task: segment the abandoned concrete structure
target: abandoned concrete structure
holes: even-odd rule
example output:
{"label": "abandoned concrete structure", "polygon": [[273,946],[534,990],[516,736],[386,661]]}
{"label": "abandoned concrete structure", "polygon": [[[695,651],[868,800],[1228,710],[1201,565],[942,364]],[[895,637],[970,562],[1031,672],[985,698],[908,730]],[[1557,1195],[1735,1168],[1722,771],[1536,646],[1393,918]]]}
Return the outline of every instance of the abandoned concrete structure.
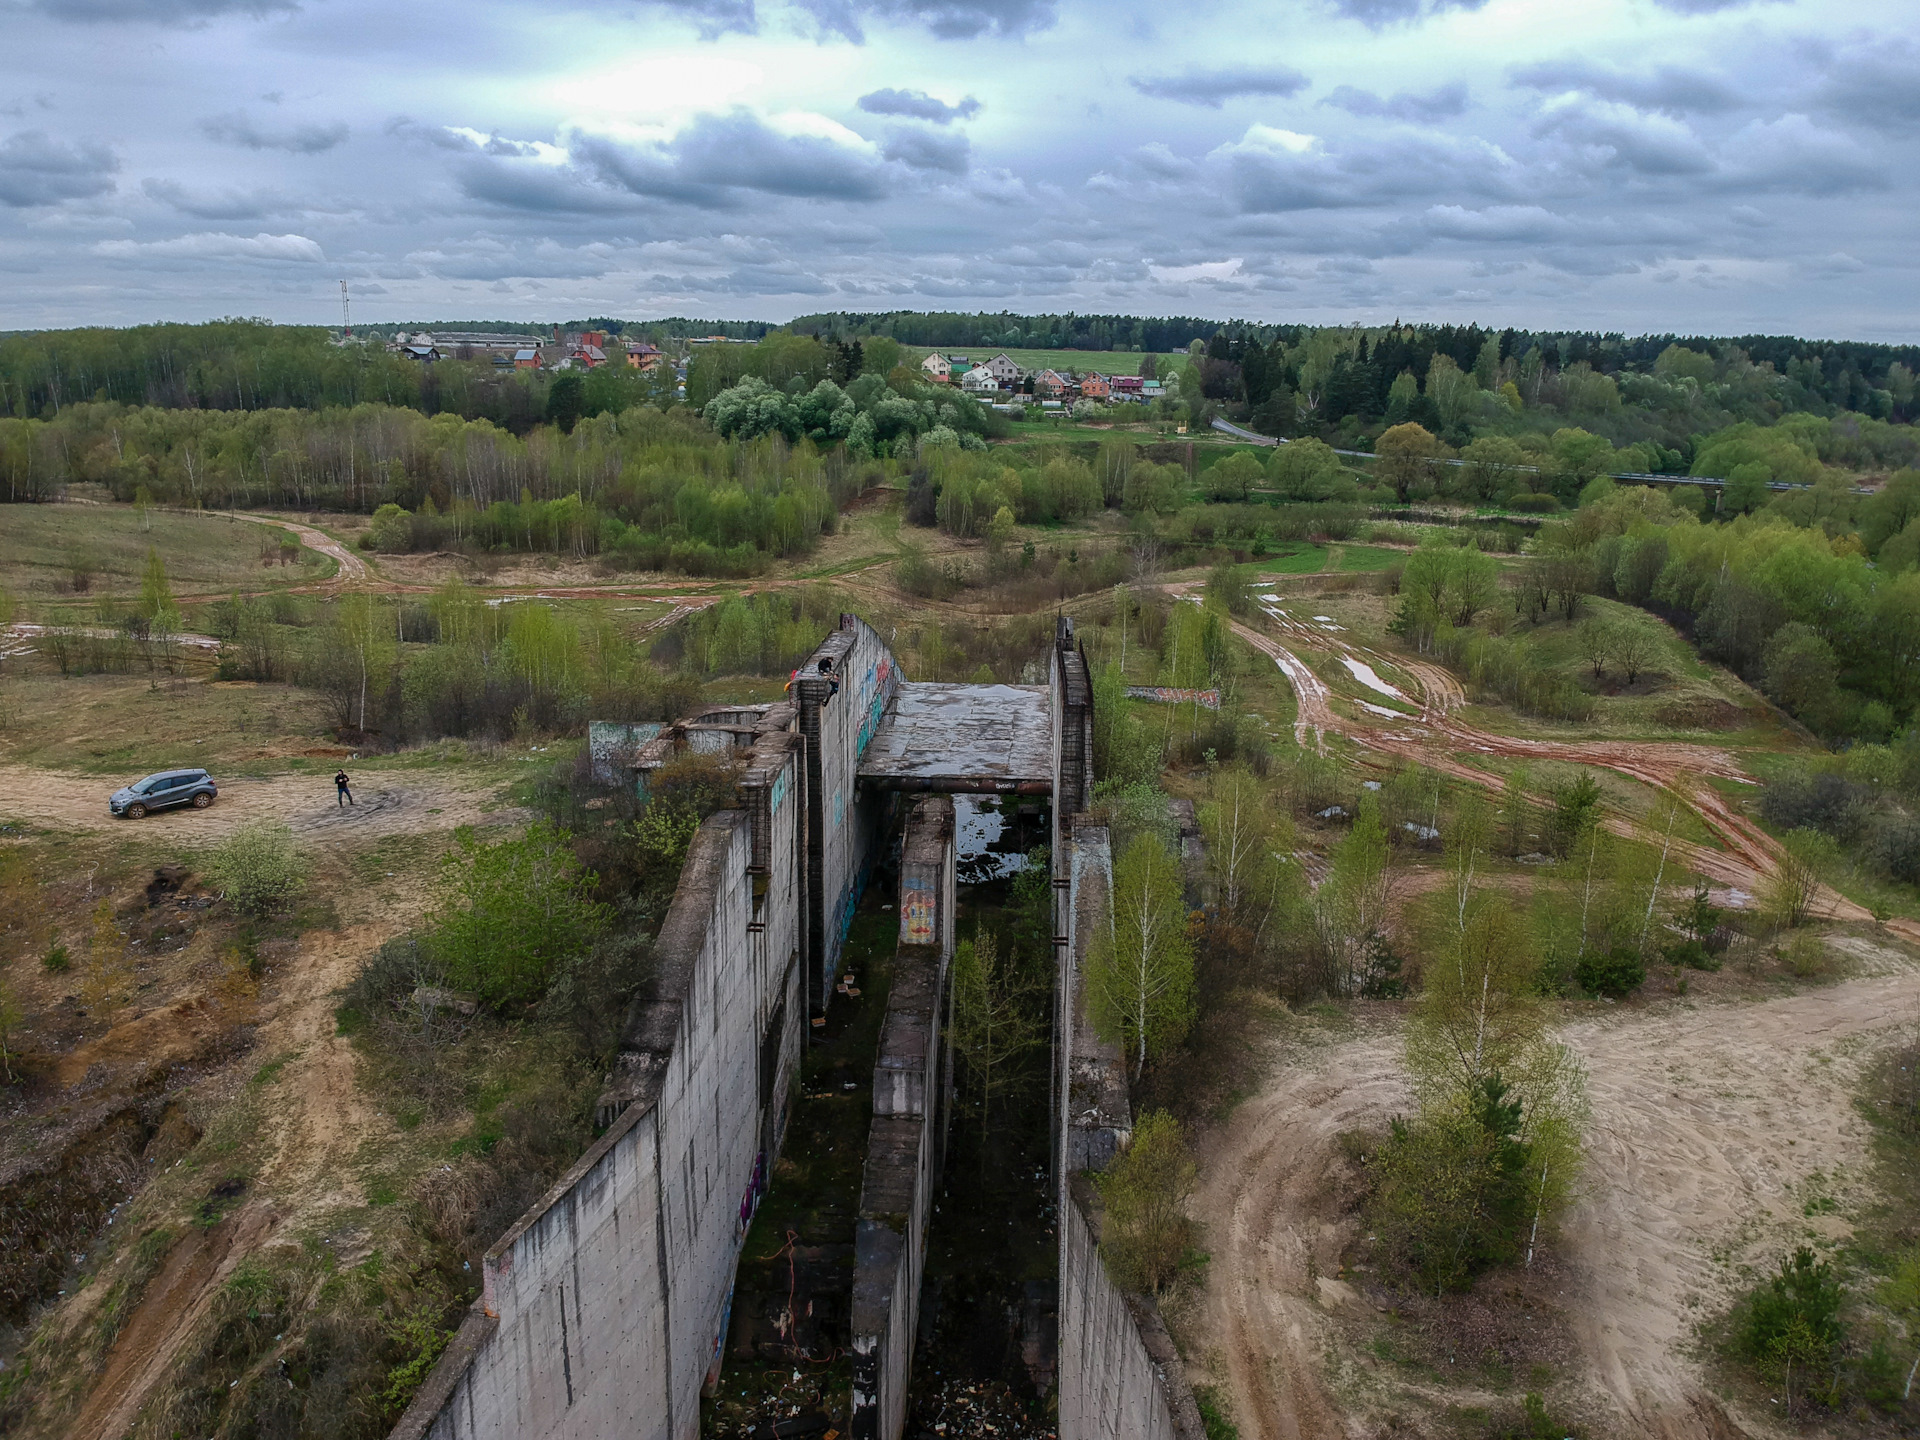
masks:
{"label": "abandoned concrete structure", "polygon": [[393,1433],[397,1440],[578,1440],[615,1435],[694,1440],[702,1388],[718,1372],[736,1263],[781,1145],[801,1047],[831,1001],[844,940],[886,827],[905,805],[897,960],[873,1076],[873,1114],[856,1231],[852,1324],[855,1436],[897,1440],[904,1427],[928,1216],[945,1141],[952,1069],[943,1040],[955,908],[955,794],[1051,797],[1056,962],[1054,1096],[1061,1209],[1060,1408],[1062,1440],[1096,1436],[1198,1436],[1192,1402],[1153,1335],[1158,1319],[1108,1281],[1074,1177],[1105,1164],[1130,1133],[1124,1066],[1087,1026],[1076,980],[1090,937],[1107,921],[1111,873],[1105,830],[1085,819],[1092,788],[1092,689],[1070,620],[1059,623],[1047,687],[921,684],[905,681],[883,639],[856,616],[844,615],[773,705],[712,708],[666,727],[636,752],[637,783],[684,752],[728,755],[737,762],[737,806],[711,816],[696,834],[656,947],[660,973],[652,999],[635,1010],[598,1106],[602,1137],[484,1257],[481,1298]]}

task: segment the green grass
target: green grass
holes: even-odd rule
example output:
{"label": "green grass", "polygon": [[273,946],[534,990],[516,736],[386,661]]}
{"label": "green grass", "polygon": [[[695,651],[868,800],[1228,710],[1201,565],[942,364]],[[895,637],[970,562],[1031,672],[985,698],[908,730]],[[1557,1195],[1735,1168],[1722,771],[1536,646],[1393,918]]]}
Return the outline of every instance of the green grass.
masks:
{"label": "green grass", "polygon": [[[333,561],[302,547],[296,564],[262,564],[262,545],[289,531],[219,516],[152,512],[145,520],[130,507],[51,504],[10,506],[0,533],[0,585],[29,606],[45,600],[138,595],[150,547],[162,557],[174,595],[310,583],[333,573]],[[76,559],[90,572],[87,589],[76,598],[71,585]]]}
{"label": "green grass", "polygon": [[1325,566],[1328,552],[1326,546],[1302,542],[1281,542],[1273,552],[1255,562],[1256,569],[1263,573],[1286,575],[1316,574]]}
{"label": "green grass", "polygon": [[1404,553],[1388,549],[1362,545],[1345,545],[1341,547],[1340,571],[1351,573],[1369,573],[1383,571],[1406,559]]}

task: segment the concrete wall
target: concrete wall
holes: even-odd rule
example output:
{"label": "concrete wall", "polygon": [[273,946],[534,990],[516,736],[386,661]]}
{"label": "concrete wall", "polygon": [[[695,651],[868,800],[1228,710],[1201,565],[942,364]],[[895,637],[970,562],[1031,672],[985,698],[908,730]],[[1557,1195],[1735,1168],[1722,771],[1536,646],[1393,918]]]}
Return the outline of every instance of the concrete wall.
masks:
{"label": "concrete wall", "polygon": [[1174,1349],[1151,1299],[1125,1293],[1111,1280],[1098,1249],[1098,1204],[1089,1173],[1103,1170],[1132,1137],[1126,1064],[1117,1045],[1101,1039],[1088,1019],[1081,979],[1094,937],[1112,924],[1112,851],[1106,827],[1081,814],[1064,821],[1067,943],[1061,949],[1056,1086],[1062,1097],[1057,1145],[1060,1219],[1059,1334],[1059,1440],[1204,1440],[1204,1431]]}
{"label": "concrete wall", "polygon": [[1204,1440],[1205,1428],[1183,1376],[1180,1361],[1155,1306],[1143,1297],[1127,1295],[1111,1282],[1098,1249],[1099,1205],[1085,1175],[1063,1188],[1061,1217],[1060,1372],[1059,1440]]}
{"label": "concrete wall", "polygon": [[804,1011],[798,948],[803,796],[790,707],[770,707],[742,751],[741,808],[714,814],[697,833],[656,947],[660,971],[653,999],[637,1007],[598,1110],[608,1130],[568,1172],[486,1255],[482,1269],[483,1295],[394,1433],[405,1440],[508,1440],[625,1435],[654,1440],[692,1440],[699,1433],[699,1392],[717,1356],[738,1254],[778,1147]]}
{"label": "concrete wall", "polygon": [[[799,711],[799,729],[806,742],[806,782],[810,840],[807,857],[807,937],[803,952],[809,1001],[814,1014],[823,1014],[829,1002],[843,943],[859,894],[883,802],[878,797],[865,801],[856,793],[858,759],[870,742],[899,682],[897,663],[880,635],[854,615],[842,614],[839,626],[802,665],[791,690]],[[825,660],[837,682],[818,667]]]}
{"label": "concrete wall", "polygon": [[[872,1125],[857,1222],[852,1306],[853,1440],[898,1440],[904,1430],[929,1216],[944,1146],[950,1099],[950,1061],[941,1036],[949,992],[948,967],[953,952],[955,835],[953,801],[943,795],[921,801],[909,818],[902,849],[902,933],[874,1072]],[[917,892],[927,897],[931,912],[909,923],[904,896]]]}

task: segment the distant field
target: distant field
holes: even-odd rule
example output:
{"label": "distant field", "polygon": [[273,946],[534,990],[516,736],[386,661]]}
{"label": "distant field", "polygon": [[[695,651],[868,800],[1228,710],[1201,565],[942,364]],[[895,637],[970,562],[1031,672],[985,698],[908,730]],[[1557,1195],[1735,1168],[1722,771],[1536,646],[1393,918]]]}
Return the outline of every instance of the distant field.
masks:
{"label": "distant field", "polygon": [[1345,572],[1376,572],[1390,568],[1393,564],[1404,561],[1406,557],[1403,553],[1384,548],[1359,545],[1347,545],[1342,547],[1341,570]]}
{"label": "distant field", "polygon": [[1327,550],[1325,546],[1296,542],[1287,542],[1280,545],[1275,552],[1255,561],[1255,568],[1266,573],[1292,575],[1311,574],[1319,572],[1326,562]]}
{"label": "distant field", "polygon": [[[20,600],[81,598],[94,595],[126,596],[138,593],[149,549],[159,552],[176,595],[244,587],[255,589],[309,582],[330,572],[331,562],[302,547],[296,564],[262,564],[262,546],[288,531],[212,515],[151,513],[148,524],[130,507],[63,505],[9,505],[0,510],[0,584]],[[89,573],[85,591],[75,597],[72,583],[77,565]]]}

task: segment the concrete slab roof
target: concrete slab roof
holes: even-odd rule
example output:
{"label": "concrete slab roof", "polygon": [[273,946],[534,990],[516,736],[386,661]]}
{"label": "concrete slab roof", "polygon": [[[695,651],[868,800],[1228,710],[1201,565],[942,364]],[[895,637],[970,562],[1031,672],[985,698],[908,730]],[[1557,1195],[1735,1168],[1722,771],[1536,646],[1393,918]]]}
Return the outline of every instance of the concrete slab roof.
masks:
{"label": "concrete slab roof", "polygon": [[882,788],[967,793],[1049,794],[1052,787],[1051,713],[1047,687],[903,682],[860,762],[859,779]]}

